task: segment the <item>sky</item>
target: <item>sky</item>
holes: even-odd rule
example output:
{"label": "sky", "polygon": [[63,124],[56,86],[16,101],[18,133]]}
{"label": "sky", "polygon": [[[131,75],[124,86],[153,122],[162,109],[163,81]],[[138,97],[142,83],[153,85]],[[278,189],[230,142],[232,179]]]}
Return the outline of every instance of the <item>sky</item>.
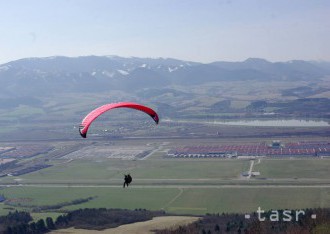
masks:
{"label": "sky", "polygon": [[36,57],[63,56],[110,55],[158,58],[159,57],[172,58],[207,63],[217,61],[242,61],[248,58],[262,58],[272,61],[287,61],[297,59],[330,61],[330,1],[326,0],[31,0],[27,1],[15,0],[0,0],[0,64],[23,58]]}

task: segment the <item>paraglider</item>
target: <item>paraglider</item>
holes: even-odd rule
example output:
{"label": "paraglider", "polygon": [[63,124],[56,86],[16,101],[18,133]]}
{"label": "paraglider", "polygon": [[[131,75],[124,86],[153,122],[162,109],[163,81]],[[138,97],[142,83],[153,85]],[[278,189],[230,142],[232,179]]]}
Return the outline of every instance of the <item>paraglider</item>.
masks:
{"label": "paraglider", "polygon": [[85,138],[87,137],[87,133],[90,126],[94,120],[104,113],[112,109],[119,108],[129,108],[138,110],[143,112],[149,115],[155,122],[157,125],[159,122],[159,118],[157,113],[152,109],[146,106],[139,104],[131,102],[122,102],[118,103],[113,103],[104,105],[95,109],[88,114],[87,115],[82,121],[82,122],[79,126],[79,132],[82,137]]}
{"label": "paraglider", "polygon": [[125,174],[123,187],[124,189],[126,184],[127,188],[132,181],[132,178],[130,174],[126,175]]}

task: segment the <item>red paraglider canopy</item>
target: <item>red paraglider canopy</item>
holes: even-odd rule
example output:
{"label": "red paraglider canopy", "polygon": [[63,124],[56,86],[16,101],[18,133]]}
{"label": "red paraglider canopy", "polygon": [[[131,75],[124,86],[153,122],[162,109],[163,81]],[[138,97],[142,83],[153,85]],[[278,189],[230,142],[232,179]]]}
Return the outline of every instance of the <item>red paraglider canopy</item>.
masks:
{"label": "red paraglider canopy", "polygon": [[96,118],[97,118],[104,113],[112,109],[119,108],[129,108],[138,110],[144,112],[152,117],[154,121],[155,121],[157,125],[159,123],[159,119],[158,115],[155,111],[150,108],[136,103],[130,102],[122,102],[118,103],[115,103],[107,104],[97,108],[92,111],[83,119],[81,125],[80,123],[79,129],[80,135],[84,138],[86,138],[89,127]]}

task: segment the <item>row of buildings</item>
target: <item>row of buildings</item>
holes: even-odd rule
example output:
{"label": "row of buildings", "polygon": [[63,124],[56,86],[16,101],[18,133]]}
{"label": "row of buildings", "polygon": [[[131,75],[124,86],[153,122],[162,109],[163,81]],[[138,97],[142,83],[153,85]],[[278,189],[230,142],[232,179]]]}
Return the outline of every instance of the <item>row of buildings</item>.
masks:
{"label": "row of buildings", "polygon": [[240,145],[227,145],[207,146],[203,145],[197,146],[190,146],[180,147],[173,149],[169,150],[167,156],[172,157],[178,158],[179,157],[183,158],[187,157],[192,158],[207,158],[211,157],[230,158],[242,156],[258,156],[281,157],[293,157],[306,156],[315,157],[326,156],[330,156],[330,142],[298,142],[288,143],[284,144],[279,141],[274,141],[270,144],[262,143],[258,144]]}

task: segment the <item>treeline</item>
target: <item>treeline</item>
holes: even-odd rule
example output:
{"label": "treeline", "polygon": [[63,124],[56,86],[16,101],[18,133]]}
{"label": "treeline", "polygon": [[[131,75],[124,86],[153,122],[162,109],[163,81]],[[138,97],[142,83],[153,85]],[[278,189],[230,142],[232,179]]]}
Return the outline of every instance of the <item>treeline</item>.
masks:
{"label": "treeline", "polygon": [[37,206],[33,205],[24,205],[19,202],[13,201],[10,199],[6,201],[5,200],[5,204],[11,206],[16,207],[14,206],[19,207],[32,208],[32,212],[51,211],[60,209],[66,206],[75,205],[77,205],[88,202],[94,199],[96,197],[90,197],[86,198],[83,198],[77,199],[67,202],[60,203],[52,205]]}
{"label": "treeline", "polygon": [[47,217],[45,220],[41,219],[36,222],[31,222],[32,218],[29,213],[20,211],[11,212],[6,216],[0,216],[0,233],[9,234],[21,234],[28,233],[26,234],[34,233],[32,234],[46,233],[52,230],[67,228],[72,227],[82,229],[99,230],[116,227],[121,225],[150,220],[154,217],[165,215],[164,211],[150,211],[143,209],[130,210],[114,209],[107,209],[103,208],[95,209],[88,209],[87,208],[68,212],[67,214],[58,216],[55,221],[51,217]]}
{"label": "treeline", "polygon": [[47,217],[46,220],[40,219],[36,222],[30,222],[33,220],[31,216],[28,212],[20,211],[16,211],[12,213],[11,212],[6,216],[1,216],[0,219],[0,233],[7,234],[37,234],[46,233],[52,230],[56,230],[56,221],[55,224],[53,220],[51,217]]}
{"label": "treeline", "polygon": [[[251,234],[260,233],[275,234],[279,233],[292,234],[323,233],[330,233],[330,208],[323,209],[320,208],[316,209],[309,209],[303,210],[304,215],[300,215],[297,221],[295,215],[297,211],[288,211],[292,214],[290,222],[288,221],[287,216],[283,215],[283,210],[278,211],[277,215],[274,215],[273,211],[269,211],[262,214],[261,219],[266,218],[261,222],[259,214],[253,213],[249,219],[246,219],[244,215],[240,214],[209,214],[205,216],[198,221],[188,225],[179,227],[172,229],[158,230],[155,234],[180,234],[184,233],[195,234],[215,234],[219,233],[238,234]],[[311,217],[315,214],[315,219]]]}
{"label": "treeline", "polygon": [[74,211],[68,213],[67,215],[59,216],[57,220],[58,225],[63,225],[63,227],[72,227],[84,229],[100,230],[104,229],[117,227],[121,225],[150,220],[154,217],[159,216],[165,215],[165,212],[161,211],[150,211],[143,209],[128,210],[122,209],[110,209],[100,208],[98,209],[81,209]]}

